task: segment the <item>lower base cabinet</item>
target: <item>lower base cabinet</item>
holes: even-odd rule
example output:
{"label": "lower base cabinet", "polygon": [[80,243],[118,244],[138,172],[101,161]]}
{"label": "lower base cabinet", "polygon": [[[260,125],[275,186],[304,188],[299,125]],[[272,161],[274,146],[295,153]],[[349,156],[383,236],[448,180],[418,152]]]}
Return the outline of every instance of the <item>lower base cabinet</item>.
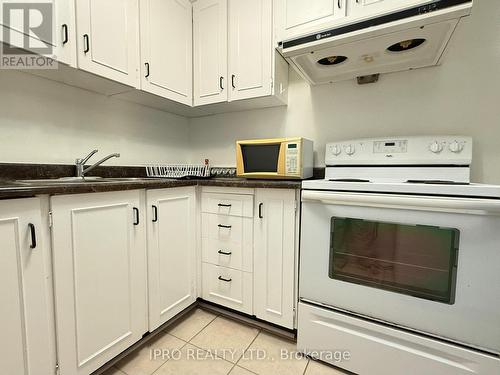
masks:
{"label": "lower base cabinet", "polygon": [[60,373],[66,375],[88,375],[141,339],[147,328],[146,228],[144,221],[145,196],[143,191],[121,191],[51,197],[53,250],[55,286],[56,319]]}
{"label": "lower base cabinet", "polygon": [[[69,195],[0,201],[0,287],[1,297],[0,318],[3,336],[0,346],[3,372],[7,374],[42,375],[54,374],[58,364],[60,375],[89,375],[140,340],[146,332],[155,330],[194,303],[199,297],[286,328],[294,329],[296,278],[297,194],[296,190],[270,189],[202,188],[200,215],[197,205],[197,187],[189,187]],[[197,249],[198,228],[201,230],[201,247]],[[51,232],[49,226],[49,211],[52,215]],[[52,234],[52,253],[48,242]]]}
{"label": "lower base cabinet", "polygon": [[55,340],[53,313],[50,250],[47,236],[48,228],[42,219],[42,201],[38,198],[0,201],[0,324],[2,336],[0,342],[1,374],[43,375],[54,374],[56,367]]}
{"label": "lower base cabinet", "polygon": [[297,250],[297,206],[297,192],[293,189],[252,189],[204,188],[202,194],[202,298],[206,300],[247,314],[288,329],[295,329]]}
{"label": "lower base cabinet", "polygon": [[195,186],[178,188],[151,190],[147,190],[148,234],[148,263],[149,293],[149,330],[153,331],[196,301],[196,195]]}
{"label": "lower base cabinet", "polygon": [[257,214],[254,221],[254,312],[258,318],[293,330],[295,321],[296,290],[295,286],[296,274],[296,222],[296,213],[297,203],[295,190],[271,189],[256,189],[255,202]]}

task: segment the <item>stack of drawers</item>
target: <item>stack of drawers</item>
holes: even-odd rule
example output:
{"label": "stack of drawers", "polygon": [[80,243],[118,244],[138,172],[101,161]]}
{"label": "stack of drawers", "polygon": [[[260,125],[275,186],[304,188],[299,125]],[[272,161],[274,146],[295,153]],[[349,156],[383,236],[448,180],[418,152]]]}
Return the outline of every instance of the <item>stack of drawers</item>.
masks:
{"label": "stack of drawers", "polygon": [[240,189],[231,194],[219,192],[215,190],[203,190],[201,202],[202,218],[202,293],[203,299],[249,314],[253,314],[253,219],[254,203],[253,189]]}

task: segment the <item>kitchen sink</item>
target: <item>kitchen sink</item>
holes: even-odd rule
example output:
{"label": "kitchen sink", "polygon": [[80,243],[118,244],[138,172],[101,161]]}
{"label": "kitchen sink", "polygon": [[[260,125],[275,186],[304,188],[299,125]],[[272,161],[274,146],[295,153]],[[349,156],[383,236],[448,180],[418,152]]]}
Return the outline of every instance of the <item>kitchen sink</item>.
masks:
{"label": "kitchen sink", "polygon": [[79,177],[62,177],[64,178],[42,179],[35,179],[17,180],[16,183],[31,185],[43,185],[62,184],[81,183],[85,183],[104,182],[104,179],[99,177],[87,177],[83,178]]}
{"label": "kitchen sink", "polygon": [[101,183],[119,183],[151,181],[152,180],[157,180],[153,178],[113,178],[91,177],[62,177],[64,178],[46,179],[40,179],[18,180],[16,182],[17,184],[30,185],[41,185],[45,186],[50,185],[78,184]]}

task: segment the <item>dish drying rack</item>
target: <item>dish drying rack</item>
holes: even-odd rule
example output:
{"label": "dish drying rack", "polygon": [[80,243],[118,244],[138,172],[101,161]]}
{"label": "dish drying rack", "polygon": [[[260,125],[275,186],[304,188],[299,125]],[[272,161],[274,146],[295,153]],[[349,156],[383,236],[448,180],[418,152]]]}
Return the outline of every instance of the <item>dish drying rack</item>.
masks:
{"label": "dish drying rack", "polygon": [[158,178],[187,178],[191,177],[206,178],[210,177],[211,173],[210,165],[206,164],[205,165],[183,164],[172,164],[170,165],[154,165],[146,166],[146,171],[147,177]]}

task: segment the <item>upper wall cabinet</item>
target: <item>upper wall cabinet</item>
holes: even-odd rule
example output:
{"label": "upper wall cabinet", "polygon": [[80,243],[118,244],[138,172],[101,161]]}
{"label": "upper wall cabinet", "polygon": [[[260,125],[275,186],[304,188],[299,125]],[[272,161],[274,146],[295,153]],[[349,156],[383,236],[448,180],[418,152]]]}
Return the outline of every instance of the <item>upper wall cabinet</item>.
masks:
{"label": "upper wall cabinet", "polygon": [[138,48],[139,44],[138,37],[138,0],[76,0],[76,13],[78,48],[78,67],[89,72],[138,88]]}
{"label": "upper wall cabinet", "polygon": [[352,4],[350,9],[351,16],[355,18],[360,18],[368,16],[371,17],[390,11],[394,11],[399,9],[406,8],[416,5],[429,2],[426,0],[408,0],[404,1],[398,0],[351,0]]}
{"label": "upper wall cabinet", "polygon": [[194,106],[228,101],[227,67],[227,0],[199,0],[193,4],[194,58]]}
{"label": "upper wall cabinet", "polygon": [[192,106],[192,6],[189,0],[140,0],[141,28],[142,90],[188,105]]}
{"label": "upper wall cabinet", "polygon": [[77,66],[76,30],[75,15],[75,5],[74,1],[59,1],[54,2],[55,9],[54,14],[55,23],[54,24],[55,29],[53,38],[56,50],[55,53],[58,61],[73,67]]}
{"label": "upper wall cabinet", "polygon": [[323,24],[344,18],[347,13],[347,0],[318,0],[310,2],[301,0],[275,0],[277,32],[277,41],[279,42],[313,30],[317,30]]}
{"label": "upper wall cabinet", "polygon": [[[42,48],[47,45],[52,46],[52,51],[41,52],[43,55],[54,56],[58,61],[71,66],[76,67],[76,41],[75,18],[75,5],[74,1],[62,0],[54,0],[48,4],[48,0],[30,0],[29,3],[34,5],[52,5],[52,34],[45,39],[43,36],[39,36],[35,32],[31,32],[28,38],[25,29],[27,25],[24,22],[24,12],[28,12],[23,7],[24,3],[20,1],[15,2],[11,1],[0,1],[5,6],[9,5],[13,7],[10,11],[4,6],[0,6],[0,25],[5,26],[5,31],[0,26],[0,41],[9,42],[11,46],[29,50],[36,48]],[[4,14],[4,9],[9,14]]]}
{"label": "upper wall cabinet", "polygon": [[272,95],[272,70],[273,58],[272,35],[272,0],[229,0],[229,68],[230,82],[229,101]]}

